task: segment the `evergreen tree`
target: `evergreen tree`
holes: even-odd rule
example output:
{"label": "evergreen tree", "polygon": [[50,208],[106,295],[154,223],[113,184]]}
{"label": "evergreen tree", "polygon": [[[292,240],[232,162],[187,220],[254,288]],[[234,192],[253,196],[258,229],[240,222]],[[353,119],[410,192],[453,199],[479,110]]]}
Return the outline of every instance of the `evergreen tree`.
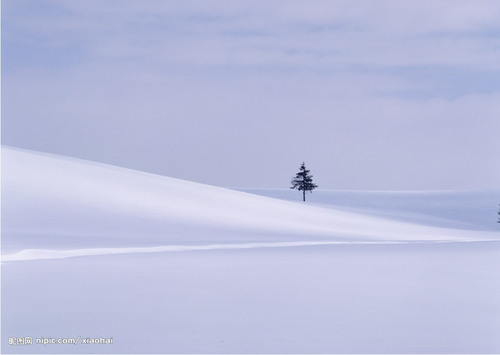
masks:
{"label": "evergreen tree", "polygon": [[305,201],[305,192],[308,191],[313,192],[311,191],[319,186],[313,183],[312,176],[313,175],[309,175],[310,170],[307,170],[304,161],[300,167],[300,171],[296,175],[296,176],[292,178],[291,183],[292,184],[291,189],[297,189],[303,193],[303,201]]}
{"label": "evergreen tree", "polygon": [[[498,212],[499,217],[497,221],[497,223],[500,223],[500,209]],[[500,205],[499,204],[499,206],[500,206]]]}

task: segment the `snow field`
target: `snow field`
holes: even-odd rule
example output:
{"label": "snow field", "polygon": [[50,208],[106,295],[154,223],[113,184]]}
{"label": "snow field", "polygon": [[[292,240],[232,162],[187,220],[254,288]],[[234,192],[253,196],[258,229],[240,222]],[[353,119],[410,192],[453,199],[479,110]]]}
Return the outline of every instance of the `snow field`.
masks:
{"label": "snow field", "polygon": [[[494,221],[499,192],[391,192],[313,191],[307,204],[291,201],[298,196],[295,191],[279,190],[230,190],[74,159],[2,147],[2,353],[500,353],[500,234]],[[9,337],[56,338],[113,338],[113,344],[35,344],[31,346],[9,346]]]}
{"label": "snow field", "polygon": [[[498,243],[451,243],[431,245],[424,244],[306,246],[287,248],[194,251],[183,253],[126,254],[6,263],[3,267],[2,321],[4,353],[91,353],[90,349],[105,353],[498,353],[500,324],[500,277],[499,264],[500,249]],[[113,337],[113,345],[53,345],[11,348],[5,343],[8,335],[42,337]]]}

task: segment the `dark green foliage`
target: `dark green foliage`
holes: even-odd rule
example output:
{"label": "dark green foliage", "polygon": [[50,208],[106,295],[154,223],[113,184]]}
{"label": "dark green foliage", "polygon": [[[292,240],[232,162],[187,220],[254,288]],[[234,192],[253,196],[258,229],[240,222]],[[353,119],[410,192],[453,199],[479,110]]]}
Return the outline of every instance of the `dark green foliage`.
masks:
{"label": "dark green foliage", "polygon": [[300,170],[296,175],[296,176],[292,178],[291,183],[292,184],[291,189],[297,189],[303,192],[303,201],[305,201],[305,192],[308,191],[312,192],[312,190],[318,187],[312,180],[313,176],[309,174],[310,170],[306,170],[305,163],[302,163]]}

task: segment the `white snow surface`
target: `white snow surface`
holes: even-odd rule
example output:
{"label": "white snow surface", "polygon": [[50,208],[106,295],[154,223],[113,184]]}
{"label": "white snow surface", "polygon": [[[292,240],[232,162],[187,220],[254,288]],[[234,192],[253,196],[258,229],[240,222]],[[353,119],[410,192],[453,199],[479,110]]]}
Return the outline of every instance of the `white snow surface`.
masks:
{"label": "white snow surface", "polygon": [[[2,301],[1,324],[2,353],[416,353],[500,353],[500,233],[496,218],[500,191],[439,191],[413,192],[314,191],[303,204],[299,192],[286,189],[224,189],[86,161],[7,147],[2,147]],[[36,344],[41,339],[80,339],[78,344]],[[113,345],[83,344],[82,338],[113,338]],[[30,337],[34,342],[29,346],[9,345],[11,337]]]}
{"label": "white snow surface", "polygon": [[[474,230],[406,221],[400,216],[384,216],[362,209],[357,210],[344,206],[335,206],[327,202],[332,195],[323,191],[324,203],[306,203],[278,199],[180,180],[107,165],[7,147],[2,148],[2,220],[4,260],[36,258],[38,249],[40,258],[47,258],[53,249],[52,257],[71,255],[59,250],[78,249],[75,255],[82,255],[82,249],[90,254],[103,254],[106,247],[112,254],[114,249],[135,248],[142,253],[148,247],[182,245],[186,247],[230,243],[330,242],[379,241],[458,241],[499,239],[499,232]],[[378,213],[385,209],[377,208]]]}

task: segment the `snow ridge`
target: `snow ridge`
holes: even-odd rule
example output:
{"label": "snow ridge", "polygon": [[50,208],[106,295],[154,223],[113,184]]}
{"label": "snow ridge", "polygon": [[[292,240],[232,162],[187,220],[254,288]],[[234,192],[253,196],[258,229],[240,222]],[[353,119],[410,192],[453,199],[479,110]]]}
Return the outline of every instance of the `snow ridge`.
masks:
{"label": "snow ridge", "polygon": [[309,246],[332,245],[389,245],[433,243],[460,243],[483,242],[496,242],[491,240],[437,240],[433,241],[314,241],[292,242],[270,243],[219,244],[207,245],[175,245],[148,247],[126,248],[101,248],[85,249],[63,250],[51,250],[29,249],[23,250],[17,253],[3,256],[1,261],[15,261],[32,260],[55,259],[61,259],[75,257],[120,254],[145,253],[172,252],[202,251],[213,250],[236,250],[241,249],[274,248],[299,247]]}
{"label": "snow ridge", "polygon": [[3,146],[2,151],[2,229],[4,260],[63,257],[88,253],[93,255],[121,252],[137,252],[145,248],[149,250],[195,250],[215,245],[220,249],[224,244],[230,249],[259,245],[291,246],[295,243],[313,243],[439,241],[500,240],[498,232],[445,228],[371,215],[340,206],[325,206],[295,202],[181,180],[103,164]]}

